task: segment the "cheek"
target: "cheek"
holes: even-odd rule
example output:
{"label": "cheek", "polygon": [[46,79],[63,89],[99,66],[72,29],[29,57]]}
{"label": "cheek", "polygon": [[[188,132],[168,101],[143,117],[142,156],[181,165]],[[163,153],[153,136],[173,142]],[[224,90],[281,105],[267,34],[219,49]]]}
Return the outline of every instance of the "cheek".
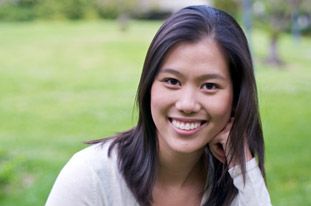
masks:
{"label": "cheek", "polygon": [[151,109],[152,117],[156,123],[158,117],[159,117],[161,113],[164,113],[167,103],[167,98],[164,98],[167,96],[163,93],[165,93],[157,83],[154,83],[151,89],[151,105],[150,103]]}
{"label": "cheek", "polygon": [[153,114],[154,110],[155,110],[161,106],[161,96],[158,94],[162,91],[159,91],[159,89],[156,84],[153,84],[153,85],[151,89],[151,110]]}
{"label": "cheek", "polygon": [[210,110],[212,114],[218,121],[222,121],[226,122],[230,119],[232,108],[232,96],[231,94],[227,94],[218,98],[213,101],[211,101],[210,108]]}

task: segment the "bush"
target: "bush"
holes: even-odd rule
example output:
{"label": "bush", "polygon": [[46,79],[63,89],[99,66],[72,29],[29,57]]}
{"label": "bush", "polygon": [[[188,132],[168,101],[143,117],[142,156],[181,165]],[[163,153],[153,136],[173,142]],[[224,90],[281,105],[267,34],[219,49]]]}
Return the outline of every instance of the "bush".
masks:
{"label": "bush", "polygon": [[114,19],[120,16],[120,14],[124,13],[128,14],[132,14],[133,13],[135,9],[134,9],[137,5],[137,0],[115,1],[117,0],[95,0],[95,4],[94,4],[97,11],[97,12],[101,18],[105,18]]}
{"label": "bush", "polygon": [[0,19],[8,21],[27,21],[32,20],[36,18],[36,16],[34,8],[38,1],[34,0],[18,0],[16,1],[5,1],[1,3],[0,8]]}
{"label": "bush", "polygon": [[113,19],[117,18],[119,13],[118,6],[116,2],[108,1],[97,1],[95,4],[96,10],[98,14],[101,18]]}
{"label": "bush", "polygon": [[[37,3],[36,7],[35,11],[38,17],[38,18],[47,19],[70,19],[74,20],[79,19],[83,19],[86,15],[86,14],[91,8],[93,4],[93,1],[87,0],[65,0],[67,1],[59,0],[42,0],[38,5]],[[95,13],[95,9],[93,12]]]}
{"label": "bush", "polygon": [[0,150],[0,198],[2,198],[5,194],[7,192],[7,188],[11,181],[13,180],[15,172],[14,172],[17,165],[15,161],[8,155],[8,153],[2,150]]}
{"label": "bush", "polygon": [[36,7],[35,11],[37,15],[38,18],[45,19],[64,19],[65,17],[62,10],[62,1],[58,0],[42,0],[38,5],[37,3]]}
{"label": "bush", "polygon": [[88,0],[67,0],[63,2],[64,6],[63,9],[65,16],[69,19],[80,19],[84,18],[86,13],[88,9],[92,4],[92,1]]}
{"label": "bush", "polygon": [[59,0],[0,0],[0,20],[17,21],[30,21],[38,18],[47,19],[81,19],[89,17],[97,17],[113,19],[117,18],[121,12],[131,13],[131,12],[136,5],[137,4],[136,0],[128,0],[123,2],[112,0],[65,0],[67,1]]}

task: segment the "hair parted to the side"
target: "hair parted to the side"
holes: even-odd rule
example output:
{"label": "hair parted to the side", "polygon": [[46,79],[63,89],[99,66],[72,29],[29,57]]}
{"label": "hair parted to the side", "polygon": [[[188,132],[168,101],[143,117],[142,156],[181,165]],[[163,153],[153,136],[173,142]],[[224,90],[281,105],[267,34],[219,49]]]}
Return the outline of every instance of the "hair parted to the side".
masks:
{"label": "hair parted to the side", "polygon": [[[179,11],[166,20],[160,28],[151,43],[146,56],[137,92],[137,101],[139,112],[138,122],[136,127],[115,137],[109,151],[117,145],[119,166],[120,171],[138,203],[143,206],[152,204],[152,191],[155,180],[157,161],[157,144],[156,129],[151,114],[150,102],[151,100],[151,87],[159,71],[161,63],[171,48],[177,44],[183,42],[197,42],[206,37],[212,38],[218,45],[227,61],[233,85],[234,98],[232,107],[234,119],[233,125],[229,137],[230,147],[232,154],[241,165],[243,175],[245,175],[245,158],[243,145],[247,141],[252,154],[257,157],[260,168],[264,176],[264,144],[257,100],[257,94],[252,61],[246,37],[237,22],[229,15],[223,11],[207,6],[190,6]],[[208,171],[208,179],[210,191],[210,195],[204,205],[229,205],[238,192],[233,185],[232,180],[228,172],[228,167],[213,157],[206,146],[205,161]]]}

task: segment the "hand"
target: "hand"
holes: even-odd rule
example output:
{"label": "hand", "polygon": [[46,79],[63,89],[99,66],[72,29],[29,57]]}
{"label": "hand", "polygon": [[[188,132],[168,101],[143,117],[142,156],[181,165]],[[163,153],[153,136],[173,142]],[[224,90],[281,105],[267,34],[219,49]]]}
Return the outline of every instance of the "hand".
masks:
{"label": "hand", "polygon": [[[231,152],[229,151],[228,142],[228,137],[233,124],[234,118],[231,118],[222,131],[219,132],[212,140],[209,144],[210,151],[211,151],[214,157],[224,164],[227,162],[228,164],[228,160],[231,156]],[[244,142],[246,142],[244,146],[245,154],[245,160],[247,161],[252,159],[252,156],[248,145],[246,141]],[[233,157],[231,163],[230,161],[229,168],[231,168],[238,164],[235,157]]]}

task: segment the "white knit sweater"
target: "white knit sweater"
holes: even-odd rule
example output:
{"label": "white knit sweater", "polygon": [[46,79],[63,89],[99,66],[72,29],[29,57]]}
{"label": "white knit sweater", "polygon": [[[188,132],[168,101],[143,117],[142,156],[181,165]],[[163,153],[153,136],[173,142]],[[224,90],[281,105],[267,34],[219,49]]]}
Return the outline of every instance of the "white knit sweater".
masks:
{"label": "white knit sweater", "polygon": [[[112,152],[109,158],[107,154],[110,143],[108,142],[104,144],[98,144],[90,146],[75,154],[65,166],[57,178],[46,202],[46,206],[139,206],[119,171],[117,164],[117,158],[115,148]],[[233,180],[235,187],[240,191],[230,206],[267,206],[271,205],[270,198],[262,176],[255,159],[246,162],[246,185],[243,184],[243,180],[239,166],[230,169],[229,172]],[[207,197],[206,193],[202,199],[202,204]]]}

